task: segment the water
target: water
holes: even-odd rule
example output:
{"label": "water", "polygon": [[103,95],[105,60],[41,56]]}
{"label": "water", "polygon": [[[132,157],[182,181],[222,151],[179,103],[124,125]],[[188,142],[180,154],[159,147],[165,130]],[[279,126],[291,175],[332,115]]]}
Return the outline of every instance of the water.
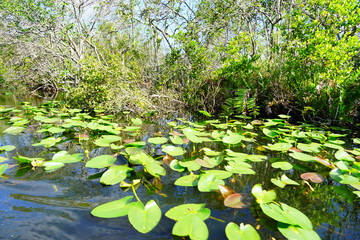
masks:
{"label": "water", "polygon": [[[277,232],[273,221],[262,214],[260,209],[257,205],[244,209],[234,209],[225,207],[217,192],[201,193],[195,188],[174,186],[174,182],[180,175],[169,170],[161,182],[154,183],[160,190],[161,195],[149,192],[144,186],[140,186],[137,192],[142,201],[155,200],[161,208],[163,213],[162,219],[159,225],[149,233],[145,235],[138,232],[133,228],[126,217],[111,219],[96,218],[90,214],[91,210],[98,205],[124,197],[133,195],[131,191],[123,191],[117,185],[111,186],[103,186],[97,179],[88,180],[97,170],[85,168],[83,163],[68,164],[64,167],[54,172],[46,172],[41,168],[32,169],[19,165],[12,157],[19,155],[33,157],[44,154],[44,148],[31,147],[38,135],[34,133],[27,133],[16,136],[5,134],[0,134],[0,146],[7,145],[16,145],[16,150],[0,156],[8,157],[11,168],[6,171],[6,178],[0,179],[0,239],[70,239],[97,239],[157,239],[181,239],[174,237],[171,233],[174,221],[164,216],[165,212],[172,207],[184,203],[206,203],[206,207],[211,209],[211,216],[225,222],[214,219],[205,220],[210,233],[209,239],[226,239],[224,228],[229,222],[242,223],[248,223],[254,226],[260,225],[258,230],[263,239],[277,238],[282,240],[282,235]],[[253,185],[257,183],[263,184],[263,189],[276,189],[278,199],[301,211],[310,218],[317,233],[324,239],[359,239],[360,234],[359,215],[359,202],[349,187],[337,183],[328,178],[324,183],[311,185],[316,189],[313,193],[307,186],[296,187],[276,188],[269,180],[276,175],[280,176],[281,172],[272,168],[269,162],[253,164],[257,175],[245,175],[235,177],[233,182],[226,182],[228,186],[239,192],[250,193]],[[164,131],[164,127],[157,125],[148,125],[144,134],[140,139],[146,139],[155,132]],[[12,96],[8,97],[2,96],[0,100],[0,105],[14,106],[25,99],[19,100]],[[287,176],[294,180],[298,177],[301,169],[311,170],[311,166],[306,164],[299,164],[298,169],[289,172]],[[61,147],[67,149],[70,153],[81,152],[81,147],[69,144]],[[0,132],[9,127],[0,120]],[[273,154],[269,157],[285,158],[283,154]],[[94,155],[101,154],[102,149],[89,153]],[[215,148],[220,147],[211,143],[209,147]],[[253,150],[249,146],[249,152]]]}

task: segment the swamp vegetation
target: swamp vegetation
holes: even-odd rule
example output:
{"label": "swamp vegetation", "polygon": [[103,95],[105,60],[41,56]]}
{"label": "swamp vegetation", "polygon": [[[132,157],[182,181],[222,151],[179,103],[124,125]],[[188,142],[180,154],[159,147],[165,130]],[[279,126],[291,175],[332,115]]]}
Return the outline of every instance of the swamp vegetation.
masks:
{"label": "swamp vegetation", "polygon": [[261,116],[276,117],[279,113],[310,121],[340,121],[358,122],[360,104],[359,57],[360,41],[359,36],[360,10],[358,0],[190,0],[133,0],[119,1],[97,0],[1,0],[0,5],[0,85],[5,91],[14,93],[51,95],[60,92],[65,93],[69,107],[87,109],[103,108],[112,112],[129,111],[140,115],[150,109],[160,112],[176,112],[180,109],[205,110],[210,113],[243,114],[250,116]]}
{"label": "swamp vegetation", "polygon": [[[4,194],[6,204],[28,202],[35,206],[29,208],[13,206],[13,211],[30,213],[45,211],[45,215],[53,216],[52,211],[59,211],[68,215],[56,215],[56,219],[67,219],[66,223],[59,226],[59,220],[47,220],[30,217],[39,224],[20,223],[25,229],[26,237],[39,237],[52,236],[72,238],[85,237],[91,239],[102,237],[129,239],[168,239],[187,236],[191,239],[300,239],[356,239],[359,233],[360,157],[360,138],[348,129],[326,126],[321,127],[306,123],[290,124],[288,115],[279,115],[276,119],[254,120],[245,117],[213,119],[209,113],[202,111],[206,116],[204,120],[196,122],[181,118],[159,124],[129,117],[120,122],[100,109],[88,114],[79,109],[64,108],[57,102],[47,102],[37,107],[24,101],[20,107],[0,107],[2,135],[0,135],[1,151],[0,161],[1,187],[4,193],[10,191],[9,185],[20,189],[8,195]],[[91,230],[81,231],[67,231],[74,224],[81,223],[74,213],[84,208],[91,217]],[[9,214],[5,206],[1,211],[5,222],[3,234],[21,238],[22,231],[16,232],[10,229],[20,229],[12,219],[17,217]],[[68,207],[67,211],[56,210],[57,207]],[[63,231],[52,229],[55,223]],[[145,235],[136,237],[135,230]],[[41,230],[45,224],[47,231]],[[113,219],[106,222],[100,219]],[[130,225],[136,230],[128,229]]]}

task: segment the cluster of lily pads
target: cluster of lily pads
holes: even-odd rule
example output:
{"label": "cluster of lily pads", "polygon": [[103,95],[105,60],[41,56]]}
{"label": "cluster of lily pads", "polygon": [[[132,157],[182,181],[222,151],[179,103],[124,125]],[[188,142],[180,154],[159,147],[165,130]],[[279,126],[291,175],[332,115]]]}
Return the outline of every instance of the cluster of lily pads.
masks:
{"label": "cluster of lily pads", "polygon": [[[21,164],[27,164],[35,168],[43,168],[47,171],[54,171],[68,164],[84,161],[86,167],[97,169],[100,183],[106,185],[117,185],[123,189],[127,188],[132,190],[134,196],[128,196],[100,205],[91,211],[92,215],[102,218],[128,217],[129,221],[136,230],[144,234],[149,232],[157,226],[163,214],[161,209],[153,199],[143,204],[136,192],[138,185],[150,185],[150,178],[166,178],[168,171],[175,171],[180,175],[173,184],[184,187],[195,187],[200,192],[218,191],[222,195],[225,206],[232,208],[245,208],[257,203],[264,214],[276,221],[279,232],[289,239],[320,239],[314,230],[311,221],[302,213],[284,203],[276,201],[276,192],[263,190],[261,184],[253,185],[251,194],[256,199],[256,203],[247,194],[239,193],[227,186],[237,176],[257,174],[254,168],[255,163],[268,162],[275,172],[282,171],[281,175],[274,176],[271,180],[275,187],[283,188],[287,186],[305,184],[312,190],[312,184],[317,184],[329,179],[351,186],[355,195],[360,196],[360,148],[347,149],[347,143],[340,139],[347,134],[339,134],[308,124],[292,125],[287,120],[290,116],[280,114],[279,119],[257,120],[245,120],[241,119],[222,121],[214,119],[196,123],[180,118],[168,123],[168,131],[145,139],[141,139],[141,131],[145,124],[140,118],[131,118],[128,126],[117,124],[112,115],[107,115],[101,110],[96,110],[94,114],[85,113],[78,109],[59,108],[56,102],[50,102],[37,107],[25,102],[20,109],[0,106],[0,117],[10,126],[2,133],[16,135],[26,132],[35,132],[41,140],[31,146],[45,148],[54,153],[50,159],[22,156],[12,157]],[[176,221],[172,231],[173,235],[188,236],[192,239],[208,239],[209,233],[205,220],[211,217],[211,210],[205,207],[205,203],[192,203],[175,206],[166,212],[165,216]],[[251,224],[237,224],[232,222],[227,225],[225,232],[228,239],[261,239],[257,231]],[[328,170],[326,175],[315,172],[304,172],[296,179],[292,179],[285,175],[293,170],[297,162],[321,166]],[[56,147],[68,143],[80,145],[82,152],[72,154]],[[6,174],[9,158],[0,157],[0,175]],[[109,149],[110,154],[91,156],[92,150],[99,149]],[[0,146],[0,153],[16,150],[15,145]],[[289,160],[270,156],[274,154],[287,155]],[[359,146],[360,138],[353,138],[351,145]],[[258,154],[249,154],[247,148],[257,149]],[[154,148],[162,150],[155,154]],[[217,149],[212,148],[213,144],[217,144]]]}

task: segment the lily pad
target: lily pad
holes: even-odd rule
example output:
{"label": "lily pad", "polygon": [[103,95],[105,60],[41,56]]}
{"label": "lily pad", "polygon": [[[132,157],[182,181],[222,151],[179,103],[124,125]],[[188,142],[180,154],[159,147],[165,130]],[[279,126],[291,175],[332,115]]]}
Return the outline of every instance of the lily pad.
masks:
{"label": "lily pad", "polygon": [[305,180],[310,180],[312,182],[316,183],[320,183],[324,181],[324,179],[320,174],[313,172],[310,172],[306,173],[302,173],[300,177]]}
{"label": "lily pad", "polygon": [[249,195],[244,193],[235,193],[228,196],[224,199],[224,205],[231,208],[236,208],[241,209],[250,207],[251,199]]}
{"label": "lily pad", "polygon": [[91,168],[103,168],[111,166],[116,160],[117,159],[113,156],[109,155],[101,155],[96,157],[95,157],[88,161],[85,166]]}
{"label": "lily pad", "polygon": [[249,224],[244,225],[242,222],[239,226],[231,221],[226,227],[225,230],[226,235],[229,240],[261,240],[261,239],[258,233],[255,229],[254,227],[253,227]]}
{"label": "lily pad", "polygon": [[181,147],[177,147],[169,145],[167,146],[163,146],[162,151],[172,156],[180,156],[184,154],[185,152],[185,150]]}
{"label": "lily pad", "polygon": [[138,231],[142,233],[147,233],[151,231],[152,229],[156,227],[160,220],[162,215],[161,210],[154,200],[150,200],[144,207],[144,204],[140,202],[133,203],[128,213],[128,217],[129,221],[134,228]]}
{"label": "lily pad", "polygon": [[127,196],[119,200],[117,200],[100,205],[94,208],[91,212],[92,215],[97,217],[104,218],[113,218],[125,216],[127,215],[129,210],[131,206],[131,204],[129,204],[133,198],[133,196]]}
{"label": "lily pad", "polygon": [[291,164],[288,162],[282,161],[278,161],[280,162],[275,162],[270,165],[274,168],[279,168],[285,171],[287,170],[291,170],[293,168],[292,164]]}
{"label": "lily pad", "polygon": [[149,138],[148,141],[149,143],[156,144],[164,144],[168,142],[168,139],[164,137],[155,137],[153,138]]}

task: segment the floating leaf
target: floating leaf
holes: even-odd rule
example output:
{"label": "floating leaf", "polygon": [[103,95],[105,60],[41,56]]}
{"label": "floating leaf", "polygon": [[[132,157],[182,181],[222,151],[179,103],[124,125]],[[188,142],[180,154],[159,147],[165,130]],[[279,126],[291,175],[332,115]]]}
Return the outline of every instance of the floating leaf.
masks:
{"label": "floating leaf", "polygon": [[274,168],[279,168],[285,171],[288,170],[292,169],[293,168],[292,164],[291,164],[288,162],[282,161],[278,161],[280,162],[275,162],[270,165]]}
{"label": "floating leaf", "polygon": [[335,158],[339,160],[350,161],[355,161],[355,159],[348,154],[348,153],[341,149],[339,149],[335,154]]}
{"label": "floating leaf", "polygon": [[64,163],[60,162],[50,161],[46,161],[48,162],[45,162],[41,165],[44,166],[46,171],[51,171],[56,170],[64,166]]}
{"label": "floating leaf", "polygon": [[297,146],[300,149],[306,152],[313,153],[319,153],[320,151],[319,147],[320,149],[321,144],[315,143],[306,144],[302,143],[298,143]]}
{"label": "floating leaf", "polygon": [[161,211],[160,209],[154,200],[149,200],[145,206],[144,205],[143,203],[139,202],[134,203],[130,209],[128,213],[128,218],[132,226],[138,231],[142,233],[147,233],[157,226],[161,218]]}
{"label": "floating leaf", "polygon": [[263,212],[268,216],[274,219],[279,222],[286,223],[292,225],[297,225],[306,230],[312,230],[313,227],[311,222],[308,218],[308,217],[298,210],[287,205],[288,204],[282,203],[278,204],[272,203],[261,203],[260,206]]}
{"label": "floating leaf", "polygon": [[221,195],[222,193],[223,198],[226,198],[228,196],[237,193],[234,190],[224,185],[218,185],[218,187],[220,191]]}
{"label": "floating leaf", "polygon": [[88,161],[85,166],[87,167],[94,168],[103,168],[108,167],[113,164],[116,160],[117,159],[113,156],[109,155],[101,155],[96,157],[95,157]]}
{"label": "floating leaf", "polygon": [[191,240],[192,239],[197,240],[204,240],[208,239],[209,234],[208,229],[204,221],[200,219],[197,215],[188,215],[182,219],[178,220],[175,224],[172,231],[172,234],[178,236],[189,236]]}
{"label": "floating leaf", "polygon": [[15,149],[16,147],[12,145],[5,145],[0,147],[0,152],[3,151],[11,151]]}
{"label": "floating leaf", "polygon": [[199,180],[198,183],[198,187],[199,191],[204,192],[208,192],[213,191],[218,189],[218,185],[223,185],[225,184],[223,180],[219,179],[214,175],[210,174],[203,174],[205,175],[201,175]]}
{"label": "floating leaf", "polygon": [[269,130],[268,128],[263,128],[263,133],[267,136],[271,138],[273,138],[279,135],[277,132]]}
{"label": "floating leaf", "polygon": [[7,164],[1,164],[0,167],[0,176],[6,171],[9,165]]}
{"label": "floating leaf", "polygon": [[201,220],[205,220],[210,217],[210,213],[211,213],[210,209],[206,208],[205,209],[205,204],[193,204],[189,203],[191,204],[185,204],[179,205],[168,210],[165,214],[165,216],[176,221],[183,219],[187,216],[191,215],[195,215],[199,217]]}
{"label": "floating leaf", "polygon": [[278,228],[281,233],[288,239],[297,240],[310,240],[308,239],[315,240],[321,240],[321,239],[317,233],[313,230],[307,230],[297,226],[293,225],[286,224],[281,222],[278,223]]}
{"label": "floating leaf", "polygon": [[183,140],[184,139],[179,136],[175,135],[174,136],[170,136],[170,139],[173,144],[181,145],[184,144]]}
{"label": "floating leaf", "polygon": [[284,152],[288,151],[292,146],[293,148],[292,144],[288,143],[276,143],[274,144],[268,144],[267,146],[263,146],[263,147],[273,151],[280,151]]}
{"label": "floating leaf", "polygon": [[121,140],[122,138],[120,136],[112,135],[103,135],[98,139],[96,139],[94,143],[98,146],[102,147],[106,147],[110,146],[110,144]]}
{"label": "floating leaf", "polygon": [[156,144],[163,144],[167,143],[168,139],[164,137],[155,137],[153,138],[149,138],[148,141],[149,143]]}
{"label": "floating leaf", "polygon": [[135,125],[138,126],[143,124],[142,120],[138,118],[131,118],[131,122]]}
{"label": "floating leaf", "polygon": [[245,137],[243,135],[236,133],[230,133],[230,134],[224,137],[223,137],[222,141],[227,144],[237,144],[241,142]]}
{"label": "floating leaf", "polygon": [[312,182],[316,183],[320,183],[324,181],[324,179],[320,174],[313,172],[307,172],[309,173],[304,173],[300,175],[301,178],[305,180],[310,180]]}
{"label": "floating leaf", "polygon": [[231,221],[226,227],[225,230],[226,235],[229,240],[261,240],[261,239],[257,231],[249,224],[244,225],[242,222],[239,226]]}
{"label": "floating leaf", "polygon": [[360,144],[360,138],[354,138],[352,139],[355,144]]}
{"label": "floating leaf", "polygon": [[238,161],[239,162],[234,162],[230,161],[225,167],[226,170],[232,173],[243,174],[255,174],[255,171],[250,168],[252,167],[251,165],[244,162]]}
{"label": "floating leaf", "polygon": [[190,187],[199,185],[198,184],[198,181],[200,177],[201,176],[197,175],[192,174],[190,175],[186,175],[181,177],[176,180],[174,184],[178,186],[186,186]]}
{"label": "floating leaf", "polygon": [[24,131],[26,129],[23,127],[11,127],[7,128],[7,129],[3,131],[3,133],[7,133],[13,135],[17,135]]}
{"label": "floating leaf", "polygon": [[289,153],[289,156],[293,157],[295,159],[302,161],[313,161],[315,160],[313,156],[311,155],[300,152],[291,152],[293,153]]}
{"label": "floating leaf", "polygon": [[276,194],[274,190],[267,191],[262,189],[262,188],[261,184],[258,184],[254,185],[251,192],[252,194],[256,199],[256,200],[259,204],[268,203],[274,201],[276,198]]}
{"label": "floating leaf", "polygon": [[149,161],[144,164],[145,165],[145,169],[153,176],[156,177],[165,176],[166,174],[166,170],[161,166],[161,162],[160,162],[153,160],[154,161]]}
{"label": "floating leaf", "polygon": [[201,143],[203,140],[199,137],[196,135],[200,133],[199,132],[190,128],[186,128],[182,130],[185,135],[187,139],[188,138],[191,142],[196,143]]}
{"label": "floating leaf", "polygon": [[186,170],[186,168],[180,165],[178,160],[174,159],[176,160],[172,160],[170,163],[170,168],[175,171],[180,172],[182,172]]}
{"label": "floating leaf", "polygon": [[62,138],[48,137],[50,138],[46,138],[42,140],[38,143],[34,144],[31,145],[33,146],[43,146],[47,148],[49,148],[53,146],[62,140],[60,139]]}
{"label": "floating leaf", "polygon": [[249,195],[244,193],[240,194],[241,193],[235,193],[228,196],[224,199],[224,205],[231,208],[238,208],[240,209],[247,208],[251,205],[250,204],[251,199]]}
{"label": "floating leaf", "polygon": [[91,212],[92,215],[97,217],[104,218],[113,218],[125,216],[127,215],[131,206],[131,204],[129,204],[133,198],[133,196],[127,196],[123,198],[122,199],[106,203],[98,206],[94,208]]}
{"label": "floating leaf", "polygon": [[110,166],[109,169],[104,172],[100,179],[100,182],[107,185],[113,185],[119,183],[124,180],[127,176],[127,172],[133,169],[126,167],[128,166]]}
{"label": "floating leaf", "polygon": [[162,147],[162,151],[172,156],[180,156],[184,154],[185,152],[185,150],[181,147],[177,147],[169,145],[168,146],[164,146]]}
{"label": "floating leaf", "polygon": [[183,167],[187,168],[190,171],[196,171],[200,169],[201,167],[201,165],[197,164],[195,160],[191,161],[186,161],[184,162],[180,161],[179,164],[180,165]]}
{"label": "floating leaf", "polygon": [[353,176],[349,174],[343,173],[337,168],[336,168],[332,170],[331,170],[329,174],[330,174],[331,178],[340,183],[345,184],[355,184],[359,182],[360,181],[358,177]]}

